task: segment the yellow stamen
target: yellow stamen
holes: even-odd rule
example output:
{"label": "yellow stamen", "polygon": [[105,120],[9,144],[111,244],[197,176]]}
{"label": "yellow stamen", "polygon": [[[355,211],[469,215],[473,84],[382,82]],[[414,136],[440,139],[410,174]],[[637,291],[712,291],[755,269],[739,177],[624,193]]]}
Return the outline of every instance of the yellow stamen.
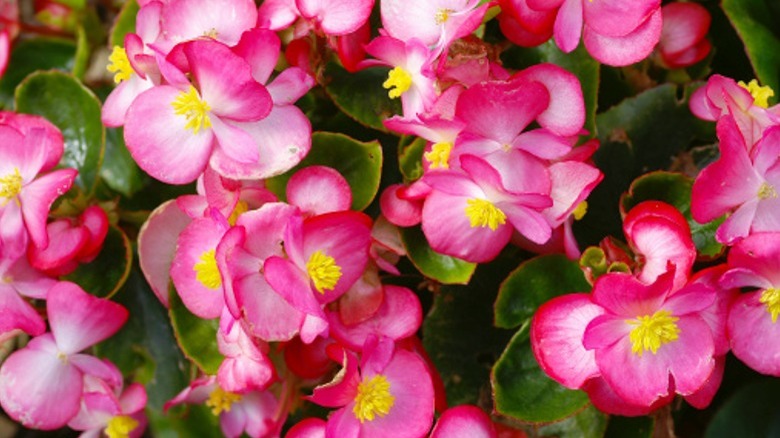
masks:
{"label": "yellow stamen", "polygon": [[454,10],[447,8],[441,8],[436,12],[435,17],[435,23],[438,25],[444,24],[448,21],[450,14],[454,12]]}
{"label": "yellow stamen", "polygon": [[497,230],[498,226],[506,223],[506,214],[488,200],[472,198],[467,200],[467,205],[464,212],[469,219],[471,228],[480,227],[488,227],[493,231]]}
{"label": "yellow stamen", "polygon": [[767,85],[763,86],[758,85],[758,80],[754,79],[746,84],[742,81],[738,81],[738,85],[748,91],[754,99],[754,104],[759,107],[766,108],[768,107],[768,99],[775,95],[771,87]]}
{"label": "yellow stamen", "polygon": [[241,215],[249,210],[249,206],[248,206],[247,202],[243,201],[244,200],[239,200],[235,206],[229,218],[228,219],[228,223],[232,226],[234,226]]}
{"label": "yellow stamen", "polygon": [[651,351],[654,355],[662,345],[678,340],[680,330],[676,323],[680,318],[672,316],[670,312],[665,310],[660,310],[651,315],[640,316],[635,319],[625,321],[629,324],[636,327],[629,333],[629,338],[632,343],[632,352],[641,357],[644,351]]}
{"label": "yellow stamen", "polygon": [[172,103],[175,115],[184,115],[187,121],[185,129],[192,129],[194,134],[197,134],[201,128],[211,128],[211,123],[208,114],[210,107],[206,102],[201,99],[196,89],[191,85],[187,92],[181,92]]}
{"label": "yellow stamen", "polygon": [[453,145],[451,142],[437,142],[432,147],[431,151],[424,154],[424,158],[430,163],[429,169],[434,169],[439,168],[446,169],[450,168],[448,162]]}
{"label": "yellow stamen", "polygon": [[763,200],[769,198],[777,198],[777,193],[773,186],[765,182],[764,182],[759,189],[757,196],[758,196],[759,200]]}
{"label": "yellow stamen", "polygon": [[388,78],[382,85],[384,88],[389,90],[388,94],[390,98],[398,98],[410,88],[412,84],[412,77],[406,70],[398,66],[388,72]]}
{"label": "yellow stamen", "polygon": [[225,391],[220,387],[216,387],[211,393],[209,397],[205,402],[206,406],[210,407],[213,415],[217,416],[224,411],[225,412],[229,412],[233,404],[241,400],[242,396],[239,394]]}
{"label": "yellow stamen", "polygon": [[139,426],[139,422],[131,417],[124,415],[114,416],[108,423],[104,431],[109,438],[128,438],[130,433]]}
{"label": "yellow stamen", "polygon": [[583,202],[579,203],[573,212],[574,219],[579,221],[580,220],[587,214],[588,207],[588,203],[585,201],[581,201]]}
{"label": "yellow stamen", "polygon": [[220,273],[215,258],[215,250],[211,249],[202,253],[199,259],[200,261],[193,266],[193,269],[196,273],[196,279],[205,287],[209,289],[217,289],[222,285]]}
{"label": "yellow stamen", "polygon": [[316,251],[310,257],[306,265],[307,271],[316,289],[319,293],[324,294],[326,290],[333,290],[341,277],[342,276],[341,267],[336,263],[334,258],[326,255],[320,251]]}
{"label": "yellow stamen", "polygon": [[19,202],[17,198],[20,193],[22,188],[23,180],[18,168],[14,167],[13,173],[2,177],[0,177],[0,196],[6,199],[1,205],[4,206],[14,198],[18,204]]}
{"label": "yellow stamen", "polygon": [[376,375],[369,379],[364,379],[358,386],[358,392],[355,401],[353,412],[358,420],[363,424],[366,420],[373,421],[377,416],[383,417],[389,413],[394,403],[395,398],[390,392],[390,382],[382,375]]}
{"label": "yellow stamen", "polygon": [[114,78],[114,82],[118,84],[123,81],[130,79],[134,71],[130,63],[125,49],[119,46],[114,46],[111,54],[109,57],[109,62],[107,69],[110,73],[115,73]]}
{"label": "yellow stamen", "polygon": [[776,322],[780,313],[780,289],[770,288],[763,291],[760,297],[760,303],[765,304],[768,312],[770,313],[773,323],[777,323]]}
{"label": "yellow stamen", "polygon": [[218,32],[215,27],[214,29],[213,26],[209,31],[205,31],[203,34],[204,37],[207,37],[213,39],[217,39],[218,33]]}

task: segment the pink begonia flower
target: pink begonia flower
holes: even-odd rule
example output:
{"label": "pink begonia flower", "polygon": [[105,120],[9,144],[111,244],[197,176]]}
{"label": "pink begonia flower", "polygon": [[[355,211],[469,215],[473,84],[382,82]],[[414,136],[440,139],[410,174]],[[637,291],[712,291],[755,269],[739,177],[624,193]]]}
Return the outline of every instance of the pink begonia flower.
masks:
{"label": "pink begonia flower", "polygon": [[24,297],[42,300],[46,299],[48,290],[55,285],[56,281],[30,266],[25,256],[14,259],[5,258],[0,261],[0,277],[5,280],[0,285],[0,312],[3,316],[0,320],[0,343],[16,335],[20,330],[32,336],[42,335],[46,331],[46,326],[43,320],[36,310],[26,301]]}
{"label": "pink begonia flower", "polygon": [[295,0],[295,4],[300,15],[309,22],[317,29],[321,30],[324,34],[334,36],[348,34],[357,30],[367,22],[374,4],[374,0]]}
{"label": "pink begonia flower", "polygon": [[264,263],[270,256],[282,256],[284,252],[284,233],[291,217],[299,214],[297,208],[284,203],[268,203],[256,210],[245,213],[238,218],[236,225],[225,234],[216,251],[217,265],[222,276],[227,308],[235,319],[244,319],[251,334],[267,342],[288,341],[298,334],[304,322],[305,315],[290,304],[271,288],[263,272]]}
{"label": "pink begonia flower", "polygon": [[311,342],[317,335],[327,335],[328,326],[327,317],[322,307],[343,295],[362,275],[369,258],[371,219],[363,213],[351,211],[343,211],[311,217],[304,220],[297,216],[292,216],[287,224],[284,239],[284,249],[287,259],[276,255],[267,258],[263,265],[266,280],[271,287],[292,306],[305,315],[300,334],[303,342]]}
{"label": "pink begonia flower", "polygon": [[752,233],[770,231],[780,231],[780,202],[776,189],[780,184],[780,173],[776,164],[780,158],[780,125],[768,128],[749,156],[743,138],[733,117],[725,116],[720,119],[717,125],[717,133],[720,140],[720,157],[713,163],[703,169],[694,182],[692,191],[691,212],[694,219],[700,223],[707,223],[729,212],[728,218],[721,224],[716,233],[716,238],[719,242],[730,245]]}
{"label": "pink begonia flower", "polygon": [[[582,0],[527,0],[527,6],[532,10],[541,12],[558,10],[553,28],[555,43],[566,53],[573,51],[579,44],[581,38],[590,54],[597,60],[605,64],[616,66],[628,65],[643,59],[650,54],[660,38],[662,27],[660,0],[642,0],[629,5],[621,0],[602,0],[597,2]],[[514,15],[522,27],[524,20],[530,20],[524,27],[531,28],[540,20],[536,14],[525,13]]]}
{"label": "pink begonia flower", "polygon": [[243,33],[253,28],[257,22],[257,9],[253,0],[169,0],[163,5],[160,16],[160,37],[153,43],[156,49],[166,54],[177,44],[186,41],[207,37],[230,46],[237,44]]}
{"label": "pink begonia flower", "polygon": [[460,405],[446,410],[442,413],[430,434],[430,438],[497,438],[497,432],[489,416],[481,409],[472,405]]}
{"label": "pink begonia flower", "polygon": [[137,438],[143,435],[147,421],[144,411],[147,400],[147,396],[144,386],[138,383],[133,383],[122,391],[115,394],[113,389],[108,385],[104,384],[90,390],[85,389],[79,413],[67,424],[71,429],[82,431],[81,438],[97,438],[101,436]]}
{"label": "pink begonia flower", "polygon": [[[23,348],[12,353],[0,367],[0,404],[10,417],[30,428],[49,430],[64,426],[78,413],[83,390],[84,375],[90,375],[111,380],[115,379],[115,368],[96,358],[79,352],[111,336],[124,324],[128,317],[128,311],[119,304],[89,295],[74,283],[60,282],[49,290],[47,296],[47,313],[51,332],[34,338]],[[111,382],[114,386],[120,382]]]}
{"label": "pink begonia flower", "polygon": [[353,351],[360,352],[369,336],[386,337],[395,341],[403,339],[415,334],[422,324],[422,308],[418,297],[410,290],[401,286],[384,285],[384,298],[377,312],[369,319],[356,324],[348,325],[343,322],[338,312],[328,312],[331,333],[331,337]]}
{"label": "pink begonia flower", "polygon": [[291,428],[290,428],[284,438],[326,438],[327,421],[314,417],[312,418],[307,418],[297,423]]}
{"label": "pink begonia flower", "polygon": [[329,37],[328,41],[330,45],[335,51],[343,67],[350,73],[355,73],[360,70],[360,62],[364,60],[366,55],[365,46],[371,39],[371,28],[370,21],[367,20],[361,27],[354,31],[344,35]]}
{"label": "pink begonia flower", "polygon": [[299,208],[304,217],[314,216],[333,212],[349,210],[352,203],[352,194],[351,189],[347,181],[339,172],[332,168],[324,166],[308,166],[298,171],[289,179],[286,189],[287,202]]}
{"label": "pink begonia flower", "polygon": [[319,337],[309,344],[304,343],[299,336],[284,344],[284,356],[285,364],[290,371],[297,376],[306,379],[313,379],[317,380],[323,378],[334,369],[336,364],[328,355],[328,350],[329,346],[334,344],[334,341],[328,338]]}
{"label": "pink begonia flower", "polygon": [[553,35],[554,25],[558,10],[553,9],[537,11],[528,7],[528,0],[498,0],[502,12],[497,17],[501,31],[511,42],[523,47],[535,47],[549,40]]}
{"label": "pink begonia flower", "polygon": [[593,350],[595,363],[603,379],[618,396],[631,404],[649,406],[673,392],[685,396],[695,393],[705,384],[715,368],[713,333],[699,313],[714,303],[716,291],[704,284],[693,284],[676,291],[672,290],[674,273],[670,271],[648,286],[629,274],[611,273],[603,275],[595,282],[591,298],[593,303],[603,309],[604,313],[594,318],[585,329],[582,342],[586,350]]}
{"label": "pink begonia flower", "polygon": [[[462,155],[459,162],[463,172],[452,170],[439,170],[426,173],[423,180],[434,189],[426,198],[422,213],[422,228],[432,248],[440,253],[479,263],[492,260],[510,240],[513,230],[517,230],[530,240],[539,243],[545,243],[551,236],[551,227],[540,211],[552,205],[552,200],[547,193],[513,190],[508,188],[502,175],[485,160],[473,155]],[[540,179],[538,175],[525,175],[526,180],[533,178]]]}
{"label": "pink begonia flower", "polygon": [[760,139],[767,128],[780,123],[780,105],[769,107],[768,99],[774,95],[774,91],[768,86],[759,86],[757,81],[753,80],[746,84],[740,81],[739,83],[730,78],[719,75],[712,75],[706,85],[696,90],[692,95],[689,102],[689,106],[693,114],[704,120],[716,121],[725,116],[730,115],[734,118],[748,151],[752,153],[753,146]]}
{"label": "pink begonia flower", "polygon": [[664,64],[670,68],[683,68],[693,65],[702,60],[710,53],[712,45],[706,37],[711,21],[711,16],[705,7],[696,3],[690,3],[674,2],[662,7],[663,26],[660,40],[658,46],[658,51]]}
{"label": "pink begonia flower", "polygon": [[414,353],[396,347],[392,340],[371,338],[364,347],[359,370],[356,357],[345,351],[343,355],[343,368],[335,381],[316,387],[308,400],[325,407],[340,408],[328,417],[326,436],[356,438],[361,436],[384,437],[421,437],[428,431],[433,421],[434,405],[434,391],[429,371],[424,361]]}
{"label": "pink begonia flower", "polygon": [[404,118],[413,120],[417,118],[419,114],[425,114],[432,106],[437,94],[436,85],[436,78],[432,64],[434,55],[425,44],[415,38],[404,41],[387,36],[377,36],[365,48],[366,52],[378,59],[374,60],[364,60],[360,66],[369,66],[384,65],[392,68],[388,74],[388,79],[383,83],[383,87],[389,90],[388,95],[392,99],[401,97]]}
{"label": "pink begonia flower", "polygon": [[214,415],[219,417],[220,426],[224,435],[229,438],[236,438],[245,433],[251,437],[278,436],[285,421],[287,412],[283,409],[279,409],[279,400],[269,391],[253,391],[242,394],[233,393],[220,388],[215,376],[204,376],[194,380],[175,397],[165,404],[164,409],[184,403],[193,404],[204,404],[209,407]]}
{"label": "pink begonia flower", "polygon": [[427,140],[426,150],[423,156],[423,169],[450,168],[450,154],[458,136],[467,125],[458,119],[450,120],[439,117],[429,117],[421,114],[419,118],[413,119],[402,118],[397,116],[384,120],[384,125],[389,129],[398,133],[417,136]]}
{"label": "pink begonia flower", "polygon": [[[127,112],[124,134],[128,149],[141,168],[157,179],[172,184],[182,184],[194,181],[203,172],[210,160],[220,174],[231,177],[226,171],[227,164],[257,163],[260,158],[257,144],[249,133],[235,125],[236,122],[250,122],[260,120],[269,114],[273,105],[269,91],[252,77],[249,64],[221,43],[208,39],[183,43],[174,49],[167,59],[177,65],[166,64],[163,73],[169,84],[154,87],[144,92],[134,100]],[[184,74],[191,73],[194,84]],[[221,159],[213,162],[214,155]]]}
{"label": "pink begonia flower", "polygon": [[389,36],[404,41],[417,39],[434,50],[437,56],[448,48],[451,42],[473,32],[481,24],[489,3],[482,4],[477,0],[435,0],[423,2],[411,0],[384,0],[379,3],[383,27]]}
{"label": "pink begonia flower", "polygon": [[[5,257],[18,257],[25,253],[29,239],[35,245],[41,248],[47,247],[49,242],[46,227],[49,210],[55,199],[69,190],[77,174],[75,169],[60,169],[41,175],[58,163],[63,151],[62,136],[52,134],[50,128],[35,126],[39,123],[35,121],[28,123],[25,118],[10,123],[0,125],[0,253]],[[16,129],[13,124],[26,126],[21,129]]]}
{"label": "pink begonia flower", "polygon": [[753,369],[761,373],[780,377],[780,362],[777,358],[780,353],[780,344],[778,334],[780,326],[777,321],[780,309],[780,232],[753,234],[736,244],[728,254],[728,269],[721,278],[720,283],[724,288],[751,288],[756,290],[738,295],[731,305],[729,313],[727,330],[732,350],[735,356]]}
{"label": "pink begonia flower", "polygon": [[262,341],[257,340],[250,335],[242,325],[240,320],[235,320],[226,308],[220,321],[220,326],[217,336],[218,349],[225,357],[217,372],[217,380],[220,387],[227,391],[237,393],[243,393],[255,390],[264,390],[274,381],[276,376],[274,367],[268,356],[268,345]]}

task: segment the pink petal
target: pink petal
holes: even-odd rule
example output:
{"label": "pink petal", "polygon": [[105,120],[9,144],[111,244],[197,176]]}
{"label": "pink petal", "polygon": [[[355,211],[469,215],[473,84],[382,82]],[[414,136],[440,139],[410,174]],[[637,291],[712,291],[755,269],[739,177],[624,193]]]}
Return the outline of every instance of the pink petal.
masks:
{"label": "pink petal", "polygon": [[48,246],[48,237],[46,231],[46,222],[51,206],[57,198],[69,190],[78,172],[76,169],[59,169],[40,177],[23,187],[19,197],[25,225],[34,244],[42,248]]}
{"label": "pink petal", "polygon": [[257,8],[252,0],[188,0],[168,2],[163,8],[162,15],[162,24],[167,34],[172,35],[179,41],[199,38],[214,31],[217,40],[229,45],[235,45],[239,40],[242,33],[256,25],[257,15]]}
{"label": "pink petal", "polygon": [[489,416],[481,409],[472,405],[461,405],[446,410],[437,421],[436,425],[431,432],[430,438],[493,438],[497,437],[497,433]]}
{"label": "pink petal", "polygon": [[306,94],[315,84],[314,78],[303,69],[296,67],[289,67],[279,73],[267,87],[275,105],[291,105]]}
{"label": "pink petal", "polygon": [[581,85],[577,77],[564,69],[553,64],[538,64],[517,73],[514,77],[522,80],[539,82],[547,88],[550,97],[549,106],[538,116],[537,120],[541,126],[548,129],[561,136],[578,135],[584,126],[585,118],[585,108]]}
{"label": "pink petal", "polygon": [[624,66],[632,64],[645,58],[650,54],[660,38],[662,27],[661,9],[659,8],[633,31],[625,36],[608,36],[598,33],[602,28],[591,27],[587,22],[583,33],[583,41],[589,53],[597,60],[605,64],[613,66]]}
{"label": "pink petal", "polygon": [[[258,150],[258,146],[254,139],[250,134],[234,124],[214,116],[211,120],[213,131],[220,151],[226,160],[234,161],[239,166],[247,164],[252,165],[256,164],[260,157]],[[217,172],[229,178],[239,179],[243,176],[240,171],[235,174],[229,172],[223,172],[225,165],[219,167],[213,166]]]}
{"label": "pink petal", "polygon": [[272,31],[265,29],[252,29],[243,33],[239,42],[232,50],[247,62],[250,66],[253,78],[260,84],[265,84],[273,72],[279,56],[281,43],[278,36]]}
{"label": "pink petal", "polygon": [[305,216],[316,215],[332,212],[349,210],[352,203],[351,189],[347,181],[339,172],[332,168],[323,166],[309,166],[298,171],[291,177],[286,188],[287,200],[290,204],[297,206]]}
{"label": "pink petal", "polygon": [[777,359],[780,349],[780,324],[773,322],[765,304],[759,302],[761,291],[740,295],[732,304],[728,319],[727,328],[734,355],[751,368],[761,373],[774,376],[780,376],[780,363]]}
{"label": "pink petal", "polygon": [[296,5],[302,16],[317,22],[326,35],[344,35],[355,31],[367,21],[374,3],[373,0],[296,0]]}
{"label": "pink petal", "polygon": [[600,377],[591,379],[585,383],[583,390],[587,392],[594,406],[601,411],[609,414],[627,416],[631,417],[648,415],[653,411],[662,406],[670,403],[674,398],[673,394],[660,399],[649,406],[633,404],[618,396],[605,380]]}
{"label": "pink petal", "polygon": [[0,320],[0,343],[8,335],[12,335],[14,330],[21,330],[33,336],[41,335],[46,331],[46,326],[43,320],[36,310],[21,297],[13,288],[6,285],[0,285],[0,312],[3,316]]}
{"label": "pink petal", "polygon": [[326,421],[319,418],[313,417],[311,418],[307,418],[297,423],[289,430],[285,436],[285,438],[326,438]]}
{"label": "pink petal", "polygon": [[566,53],[572,52],[579,44],[580,38],[582,34],[583,24],[583,0],[564,0],[558,13],[554,26],[554,39],[559,48]]}
{"label": "pink petal", "polygon": [[581,2],[584,6],[584,19],[587,26],[598,30],[601,35],[615,37],[621,37],[633,32],[652,15],[660,12],[660,0],[638,0],[629,4],[621,0],[602,0],[598,2]]}

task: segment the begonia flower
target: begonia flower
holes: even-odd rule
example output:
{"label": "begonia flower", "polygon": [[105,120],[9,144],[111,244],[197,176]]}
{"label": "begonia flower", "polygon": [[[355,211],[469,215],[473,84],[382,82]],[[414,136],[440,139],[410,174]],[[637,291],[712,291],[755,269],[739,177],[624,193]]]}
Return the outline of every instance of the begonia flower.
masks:
{"label": "begonia flower", "polygon": [[697,3],[677,2],[662,6],[663,27],[658,47],[658,51],[664,64],[670,68],[681,68],[693,65],[705,58],[710,52],[712,46],[706,36],[710,26],[711,16],[705,7]]}
{"label": "begonia flower", "polygon": [[481,409],[472,405],[460,405],[446,410],[442,413],[430,434],[430,438],[494,438],[498,436],[495,428],[489,416]]}
{"label": "begonia flower", "polygon": [[19,329],[32,336],[42,335],[46,330],[46,326],[43,320],[36,310],[25,298],[30,298],[42,300],[46,299],[48,290],[56,284],[56,280],[47,276],[30,266],[25,256],[14,259],[5,258],[0,261],[0,277],[4,279],[0,284],[0,312],[3,316],[0,320],[0,343],[17,334]]}
{"label": "begonia flower", "polygon": [[254,390],[263,391],[275,380],[276,375],[274,367],[268,356],[268,345],[252,337],[245,329],[240,320],[235,320],[226,308],[222,316],[217,334],[217,342],[219,350],[225,357],[217,372],[217,381],[220,387],[227,391],[237,393],[244,393]]}
{"label": "begonia flower", "polygon": [[104,384],[84,394],[79,414],[68,423],[68,427],[75,430],[82,431],[81,438],[101,437],[103,433],[109,437],[118,437],[139,438],[145,431],[147,420],[144,411],[147,400],[147,394],[142,384],[133,383],[116,395],[110,386]]}

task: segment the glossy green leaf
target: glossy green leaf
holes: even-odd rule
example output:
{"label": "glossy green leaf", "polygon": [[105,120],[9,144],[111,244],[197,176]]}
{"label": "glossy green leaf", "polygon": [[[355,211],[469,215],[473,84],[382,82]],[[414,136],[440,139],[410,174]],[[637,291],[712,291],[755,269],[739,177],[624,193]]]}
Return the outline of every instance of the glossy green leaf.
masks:
{"label": "glossy green leaf", "polygon": [[129,311],[130,318],[118,333],[99,345],[98,354],[109,359],[118,366],[124,375],[145,385],[148,397],[147,407],[153,410],[161,411],[165,403],[187,386],[190,380],[190,373],[186,361],[175,340],[166,310],[151,290],[135,264],[125,286],[113,299]]}
{"label": "glossy green leaf", "polygon": [[136,0],[126,0],[115,20],[109,36],[109,47],[117,46],[124,47],[124,39],[127,34],[135,32],[136,20],[136,16],[139,10],[139,6]]}
{"label": "glossy green leaf", "polygon": [[718,411],[708,426],[705,434],[705,438],[762,437],[773,437],[780,436],[780,405],[777,401],[777,396],[780,391],[780,382],[776,379],[767,379],[753,382],[739,389]]}
{"label": "glossy green leaf", "polygon": [[563,255],[556,254],[537,257],[525,262],[512,272],[501,285],[495,305],[495,325],[504,328],[513,328],[525,323],[529,320],[540,305],[554,297],[567,293],[588,292],[591,288],[577,262],[570,260]]}
{"label": "glossy green leaf", "polygon": [[87,193],[91,193],[95,188],[104,153],[105,131],[101,121],[101,107],[99,101],[92,92],[71,75],[62,72],[50,71],[34,73],[26,78],[17,88],[15,98],[17,111],[30,114],[35,114],[45,117],[62,131],[65,144],[65,151],[61,162],[63,166],[76,168],[79,172],[75,182]]}
{"label": "glossy green leaf", "polygon": [[663,172],[655,172],[642,176],[634,181],[628,191],[621,200],[621,208],[627,213],[632,207],[643,201],[650,200],[657,200],[665,202],[674,206],[684,215],[690,227],[694,242],[700,255],[710,257],[716,257],[724,251],[724,247],[715,240],[715,232],[722,222],[723,218],[704,224],[700,224],[693,220],[690,209],[691,195],[693,180],[679,173]]}
{"label": "glossy green leaf", "polygon": [[453,406],[466,403],[475,404],[490,399],[490,370],[513,334],[509,331],[495,328],[492,324],[493,315],[492,306],[500,279],[510,270],[514,263],[503,263],[497,260],[489,265],[481,265],[467,286],[443,286],[436,295],[431,311],[425,319],[423,326],[423,344],[440,375],[444,384],[449,405]]}
{"label": "glossy green leaf", "polygon": [[85,291],[100,297],[109,297],[116,293],[127,281],[132,264],[132,255],[131,242],[122,230],[111,224],[108,231],[102,250],[92,262],[80,265],[75,271],[65,277],[68,280],[79,284]]}
{"label": "glossy green leaf", "polygon": [[599,437],[604,436],[608,423],[612,421],[608,416],[602,413],[592,405],[588,405],[587,407],[578,413],[561,421],[539,427],[535,431],[536,436],[545,437],[571,438],[592,437]]}
{"label": "glossy green leaf", "polygon": [[[427,142],[424,138],[404,137],[399,144],[399,149],[398,153],[399,165],[400,170],[405,180],[409,182],[414,181],[422,177],[423,173],[422,159]],[[402,140],[411,140],[409,143]]]}
{"label": "glossy green leaf", "polygon": [[567,389],[551,379],[540,368],[533,354],[526,330],[520,330],[512,339],[493,369],[492,380],[496,410],[499,414],[511,417],[519,421],[535,423],[561,421],[579,412],[589,404],[588,396],[584,392]]}
{"label": "glossy green leaf", "polygon": [[14,102],[14,90],[21,81],[31,73],[37,70],[44,70],[55,69],[68,72],[73,70],[77,48],[74,41],[55,38],[34,38],[15,41],[9,60],[9,67],[0,80],[0,100],[5,108],[12,109]]}
{"label": "glossy green leaf", "polygon": [[428,243],[420,227],[401,228],[402,240],[409,259],[422,274],[443,284],[467,284],[471,278],[476,268],[476,264],[467,262],[460,259],[440,254],[434,251]]}
{"label": "glossy green leaf", "polygon": [[169,313],[175,336],[181,349],[185,356],[198,366],[205,374],[215,375],[224,358],[219,351],[217,344],[217,332],[219,328],[219,319],[206,320],[193,315],[183,304],[177,292],[172,288],[169,294],[170,304]]}
{"label": "glossy green leaf", "polygon": [[596,123],[595,123],[599,88],[600,72],[600,64],[589,55],[583,44],[579,45],[577,49],[570,53],[563,53],[552,39],[534,48],[524,48],[515,46],[510,49],[501,57],[507,64],[516,69],[523,69],[541,63],[551,63],[559,66],[574,74],[579,80],[582,87],[584,100],[586,108],[586,118],[585,129],[589,131],[591,136],[595,136]]}
{"label": "glossy green leaf", "polygon": [[386,132],[387,130],[381,121],[402,112],[399,99],[389,99],[388,90],[381,86],[387,78],[389,69],[384,67],[374,67],[365,69],[355,73],[350,73],[334,62],[328,64],[325,73],[327,80],[325,90],[341,110],[356,121],[368,127]]}
{"label": "glossy green leaf", "polygon": [[145,172],[140,169],[128,151],[123,138],[122,128],[108,128],[106,131],[106,142],[104,162],[100,170],[100,175],[102,179],[111,189],[120,193],[128,197],[131,197],[149,183],[150,179]]}
{"label": "glossy green leaf", "polygon": [[342,134],[323,132],[318,132],[313,134],[311,150],[304,160],[297,166],[284,174],[267,180],[265,185],[281,199],[286,199],[285,190],[290,177],[299,169],[313,165],[321,165],[334,168],[346,179],[352,190],[353,201],[352,210],[361,211],[371,204],[379,189],[383,159],[381,146],[378,141],[366,142],[361,142]]}
{"label": "glossy green leaf", "polygon": [[[777,31],[780,17],[769,5],[776,0],[723,0],[722,8],[743,42],[749,59],[758,78],[762,85],[768,85],[777,93],[780,89],[780,39],[780,35]],[[776,93],[774,97],[770,102],[777,102],[778,97]]]}

